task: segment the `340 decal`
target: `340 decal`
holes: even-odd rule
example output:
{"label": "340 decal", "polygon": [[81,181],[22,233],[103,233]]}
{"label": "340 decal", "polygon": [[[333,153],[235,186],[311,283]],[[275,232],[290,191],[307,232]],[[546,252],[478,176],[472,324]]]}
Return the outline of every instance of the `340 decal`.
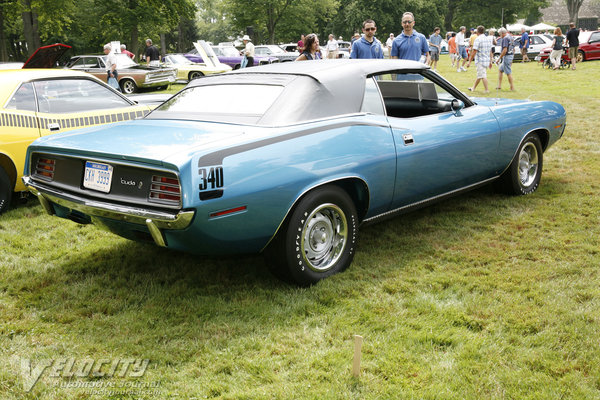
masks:
{"label": "340 decal", "polygon": [[199,168],[198,172],[200,177],[199,191],[202,191],[219,189],[224,186],[224,179],[223,168],[220,166],[216,167],[204,168]]}

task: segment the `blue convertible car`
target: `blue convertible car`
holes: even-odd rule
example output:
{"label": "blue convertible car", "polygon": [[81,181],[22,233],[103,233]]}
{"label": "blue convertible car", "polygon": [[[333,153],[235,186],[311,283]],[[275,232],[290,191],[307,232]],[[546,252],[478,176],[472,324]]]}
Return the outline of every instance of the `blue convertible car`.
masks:
{"label": "blue convertible car", "polygon": [[501,190],[518,195],[533,193],[540,184],[543,153],[564,134],[566,119],[565,108],[555,102],[494,99],[471,99],[423,64],[400,60],[329,60],[268,65],[196,80],[142,119],[48,136],[35,141],[28,149],[24,182],[49,213],[81,223],[92,222],[133,240],[150,240],[161,246],[201,254],[264,252],[270,268],[277,276],[307,286],[348,267],[355,253],[359,226],[386,218],[494,181]]}

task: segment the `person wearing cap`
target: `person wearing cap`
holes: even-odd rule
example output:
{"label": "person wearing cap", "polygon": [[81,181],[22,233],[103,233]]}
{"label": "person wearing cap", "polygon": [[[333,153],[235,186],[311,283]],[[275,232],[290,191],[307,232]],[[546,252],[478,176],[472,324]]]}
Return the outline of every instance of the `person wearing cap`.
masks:
{"label": "person wearing cap", "polygon": [[116,55],[112,52],[112,48],[110,44],[106,44],[103,48],[106,56],[107,83],[108,83],[109,79],[113,77],[118,80],[117,64]]}
{"label": "person wearing cap", "polygon": [[244,35],[242,39],[244,43],[245,47],[243,51],[243,53],[247,59],[247,61],[246,68],[254,66],[254,60],[255,50],[250,38],[248,35]]}
{"label": "person wearing cap", "polygon": [[395,38],[394,33],[390,33],[389,37],[386,42],[386,47],[391,50],[392,45]]}

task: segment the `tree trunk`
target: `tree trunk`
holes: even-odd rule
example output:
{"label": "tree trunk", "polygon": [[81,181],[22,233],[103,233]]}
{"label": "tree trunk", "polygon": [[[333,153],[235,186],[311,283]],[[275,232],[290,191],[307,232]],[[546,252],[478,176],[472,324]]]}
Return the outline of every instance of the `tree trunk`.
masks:
{"label": "tree trunk", "polygon": [[181,53],[185,52],[184,47],[184,43],[186,38],[184,36],[183,21],[180,17],[180,20],[178,26],[178,31],[177,50],[178,53]]}
{"label": "tree trunk", "polygon": [[26,53],[30,55],[41,46],[41,40],[39,35],[38,26],[38,19],[36,9],[31,7],[31,0],[21,0],[25,11],[22,12],[22,16],[24,33],[28,48]]}
{"label": "tree trunk", "polygon": [[448,4],[448,8],[446,14],[445,13],[444,27],[446,31],[455,31],[455,30],[452,25],[455,12],[457,5],[457,1],[455,0],[449,0]]}
{"label": "tree trunk", "polygon": [[6,37],[4,31],[4,9],[0,7],[0,61],[9,61],[8,57],[8,53],[6,43]]}
{"label": "tree trunk", "polygon": [[133,25],[131,30],[130,37],[130,41],[129,45],[130,47],[130,51],[137,57],[139,57],[137,62],[141,61],[141,56],[140,58],[138,53],[139,47],[139,34],[137,25]]}
{"label": "tree trunk", "polygon": [[578,26],[578,16],[579,10],[583,2],[583,0],[565,0],[567,7],[569,15],[569,20],[575,24],[575,26]]}
{"label": "tree trunk", "polygon": [[165,56],[166,52],[166,43],[165,34],[163,33],[160,34],[160,39],[161,47],[160,52],[162,57],[161,58]]}

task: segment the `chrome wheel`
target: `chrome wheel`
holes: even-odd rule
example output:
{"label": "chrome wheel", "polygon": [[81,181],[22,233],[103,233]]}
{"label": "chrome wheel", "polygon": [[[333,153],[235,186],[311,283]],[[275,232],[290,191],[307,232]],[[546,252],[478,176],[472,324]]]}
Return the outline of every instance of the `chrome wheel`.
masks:
{"label": "chrome wheel", "polygon": [[321,272],[328,270],[336,263],[343,253],[344,248],[347,242],[348,234],[348,226],[346,217],[343,211],[337,206],[333,204],[323,204],[314,209],[307,218],[302,229],[301,242],[301,248],[304,259],[309,268],[314,271]]}
{"label": "chrome wheel", "polygon": [[201,72],[197,71],[196,71],[189,73],[189,79],[190,81],[196,79],[200,78],[200,77],[204,76]]}
{"label": "chrome wheel", "polygon": [[135,83],[132,81],[128,79],[122,82],[122,89],[123,93],[127,94],[131,94],[135,92],[137,88]]}
{"label": "chrome wheel", "polygon": [[519,174],[519,178],[520,182],[523,187],[527,187],[531,186],[536,179],[537,175],[538,167],[538,152],[536,147],[533,143],[529,142],[522,148],[519,157],[519,162],[518,166]]}

